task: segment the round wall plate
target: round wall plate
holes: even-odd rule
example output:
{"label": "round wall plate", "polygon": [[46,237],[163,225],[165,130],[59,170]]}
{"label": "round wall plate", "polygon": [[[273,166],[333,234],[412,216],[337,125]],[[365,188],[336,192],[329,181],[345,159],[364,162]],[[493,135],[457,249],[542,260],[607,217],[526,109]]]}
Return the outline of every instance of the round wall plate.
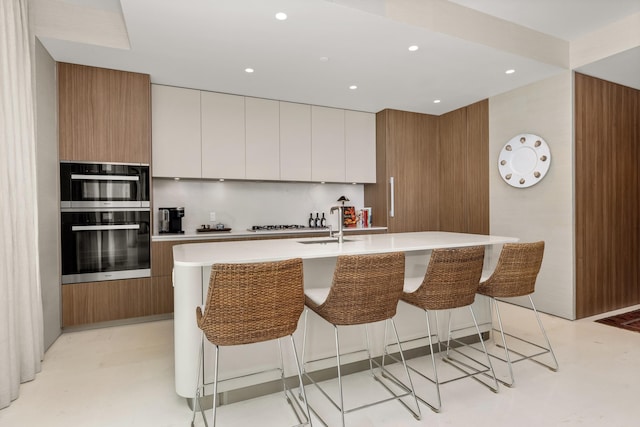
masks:
{"label": "round wall plate", "polygon": [[498,164],[499,172],[504,181],[511,186],[518,188],[524,188],[532,186],[541,181],[548,171],[551,161],[550,150],[543,138],[534,134],[519,134],[508,141],[504,146],[499,155]]}

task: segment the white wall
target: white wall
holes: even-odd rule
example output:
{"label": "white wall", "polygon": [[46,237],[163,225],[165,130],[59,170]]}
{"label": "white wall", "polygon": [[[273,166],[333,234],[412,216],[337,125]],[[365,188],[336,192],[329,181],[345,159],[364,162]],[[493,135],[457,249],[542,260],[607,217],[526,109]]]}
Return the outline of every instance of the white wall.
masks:
{"label": "white wall", "polygon": [[363,207],[364,196],[363,185],[271,182],[195,180],[179,180],[154,178],[153,183],[154,234],[158,234],[158,219],[157,210],[161,207],[184,207],[183,229],[186,234],[195,234],[202,224],[212,224],[209,220],[209,212],[216,211],[216,220],[235,230],[243,230],[253,225],[293,224],[306,225],[311,212],[324,212],[327,218],[327,224],[338,225],[337,214],[329,215],[330,207],[339,204],[335,201],[343,194],[351,200],[344,205],[351,205],[359,209]]}
{"label": "white wall", "polygon": [[[570,319],[575,319],[574,251],[573,152],[573,79],[570,70],[554,77],[493,97],[489,99],[490,169],[490,234],[519,237],[524,242],[545,240],[545,254],[534,297],[534,302],[539,310]],[[532,133],[543,137],[550,146],[551,156],[551,166],[545,178],[539,183],[529,188],[519,189],[510,186],[503,181],[498,172],[497,161],[500,150],[509,139],[520,133]]]}
{"label": "white wall", "polygon": [[43,304],[44,338],[45,349],[49,347],[61,333],[60,264],[59,170],[58,163],[56,63],[36,38],[34,55],[35,61],[36,133],[36,164],[38,219],[39,266]]}

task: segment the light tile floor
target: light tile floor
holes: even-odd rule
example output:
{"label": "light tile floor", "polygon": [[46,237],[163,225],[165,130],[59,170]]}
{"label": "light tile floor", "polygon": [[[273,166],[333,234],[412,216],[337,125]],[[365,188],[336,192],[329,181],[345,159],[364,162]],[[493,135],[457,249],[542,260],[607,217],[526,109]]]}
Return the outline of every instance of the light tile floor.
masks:
{"label": "light tile floor", "polygon": [[[515,364],[516,388],[502,388],[495,394],[469,380],[444,385],[442,389],[443,411],[437,415],[422,405],[422,421],[416,421],[398,402],[391,402],[347,415],[347,425],[363,427],[420,426],[596,426],[623,427],[640,425],[637,403],[640,392],[640,334],[596,323],[591,319],[571,321],[544,315],[543,319],[560,364],[560,371],[556,373],[527,361]],[[0,427],[9,427],[45,425],[51,427],[85,426],[154,427],[189,426],[191,413],[184,400],[175,394],[173,376],[173,324],[171,320],[153,322],[62,334],[46,354],[41,371],[34,382],[22,384],[19,398],[9,407],[0,411]],[[218,420],[219,426],[284,426],[289,420],[283,420],[282,399],[279,394],[221,407]],[[531,330],[522,320],[530,311],[515,306],[503,305],[503,316],[515,320],[525,334]],[[356,374],[349,380],[348,387],[356,387],[360,398],[374,392],[365,374]],[[309,388],[309,400],[323,410],[327,408],[321,398]],[[337,413],[330,412],[327,418],[331,425],[339,425]]]}

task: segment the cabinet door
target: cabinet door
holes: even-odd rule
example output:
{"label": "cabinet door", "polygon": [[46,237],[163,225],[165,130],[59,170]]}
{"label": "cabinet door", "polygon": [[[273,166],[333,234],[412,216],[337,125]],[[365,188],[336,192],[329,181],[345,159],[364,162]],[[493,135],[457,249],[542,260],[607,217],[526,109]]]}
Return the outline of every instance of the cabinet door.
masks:
{"label": "cabinet door", "polygon": [[344,110],[324,107],[312,106],[312,181],[341,182],[345,182],[345,146],[344,123]]}
{"label": "cabinet door", "polygon": [[375,114],[345,110],[345,160],[346,168],[345,173],[347,182],[364,183],[376,183],[376,131]]}
{"label": "cabinet door", "polygon": [[142,163],[150,163],[150,81],[148,75],[63,63],[58,63],[59,136],[60,160]]}
{"label": "cabinet door", "polygon": [[[388,232],[405,232],[437,230],[439,226],[438,210],[439,200],[439,165],[438,124],[436,116],[390,110],[388,113],[386,150],[387,180],[383,183],[389,190],[389,208],[393,205],[393,217],[389,213]],[[393,192],[391,192],[389,180],[393,176]]]}
{"label": "cabinet door", "polygon": [[200,91],[160,85],[152,85],[152,172],[155,177],[201,178],[201,138]]}
{"label": "cabinet door", "polygon": [[311,181],[311,105],[284,102],[280,102],[280,179],[290,181]]}
{"label": "cabinet door", "polygon": [[211,92],[210,92],[201,92],[202,153],[202,178],[218,178],[245,179],[245,97]]}
{"label": "cabinet door", "polygon": [[117,162],[129,162],[150,164],[151,158],[151,143],[150,138],[151,122],[150,85],[149,75],[111,70],[106,70],[108,74],[108,88],[109,92],[107,106],[109,119],[108,124],[109,143],[111,155],[111,160]]}
{"label": "cabinet door", "polygon": [[246,138],[245,142],[246,156],[246,179],[280,180],[279,147],[279,101],[246,97],[245,102],[245,122]]}
{"label": "cabinet door", "polygon": [[108,80],[106,71],[97,68],[64,63],[58,63],[59,151],[60,160],[92,161],[109,161],[110,151],[108,146],[106,97],[108,96]]}

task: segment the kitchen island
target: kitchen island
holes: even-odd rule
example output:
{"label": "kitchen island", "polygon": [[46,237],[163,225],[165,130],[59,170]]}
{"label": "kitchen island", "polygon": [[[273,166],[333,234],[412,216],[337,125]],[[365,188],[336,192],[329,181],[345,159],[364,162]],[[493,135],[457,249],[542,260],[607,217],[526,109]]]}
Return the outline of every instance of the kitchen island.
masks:
{"label": "kitchen island", "polygon": [[[176,391],[178,395],[190,398],[194,397],[198,355],[200,343],[200,331],[196,325],[195,308],[205,303],[211,267],[215,263],[241,263],[274,261],[301,257],[304,261],[304,288],[324,287],[330,285],[336,258],[341,255],[355,255],[403,251],[406,257],[405,273],[407,277],[421,277],[425,273],[430,251],[439,248],[465,247],[479,245],[488,247],[518,240],[518,238],[444,232],[414,232],[404,233],[346,236],[342,244],[328,237],[201,243],[195,243],[173,246],[174,268],[174,326]],[[261,343],[250,346],[237,346],[224,348],[221,354],[221,371],[225,377],[250,372],[247,368],[266,369],[277,366],[277,352],[273,343]],[[333,330],[310,313],[309,336],[307,350],[312,358],[328,356],[333,352]],[[401,339],[410,339],[424,335],[424,314],[400,302],[396,320]],[[350,327],[342,335],[345,341],[344,352],[362,348],[365,341],[359,328]],[[224,385],[220,390],[225,391],[271,381],[274,377],[246,379]],[[212,345],[205,343],[204,379],[210,381],[212,373]],[[474,302],[479,322],[489,319],[488,302],[479,298]],[[372,349],[374,356],[381,354],[382,344],[380,336],[382,325],[372,331]],[[456,328],[466,328],[472,325],[470,319],[454,318]],[[294,335],[299,352],[301,351],[302,335],[300,326]],[[284,360],[289,368],[294,363],[291,357]],[[333,366],[331,360],[319,368]],[[486,257],[484,265],[490,265],[491,259]]]}

